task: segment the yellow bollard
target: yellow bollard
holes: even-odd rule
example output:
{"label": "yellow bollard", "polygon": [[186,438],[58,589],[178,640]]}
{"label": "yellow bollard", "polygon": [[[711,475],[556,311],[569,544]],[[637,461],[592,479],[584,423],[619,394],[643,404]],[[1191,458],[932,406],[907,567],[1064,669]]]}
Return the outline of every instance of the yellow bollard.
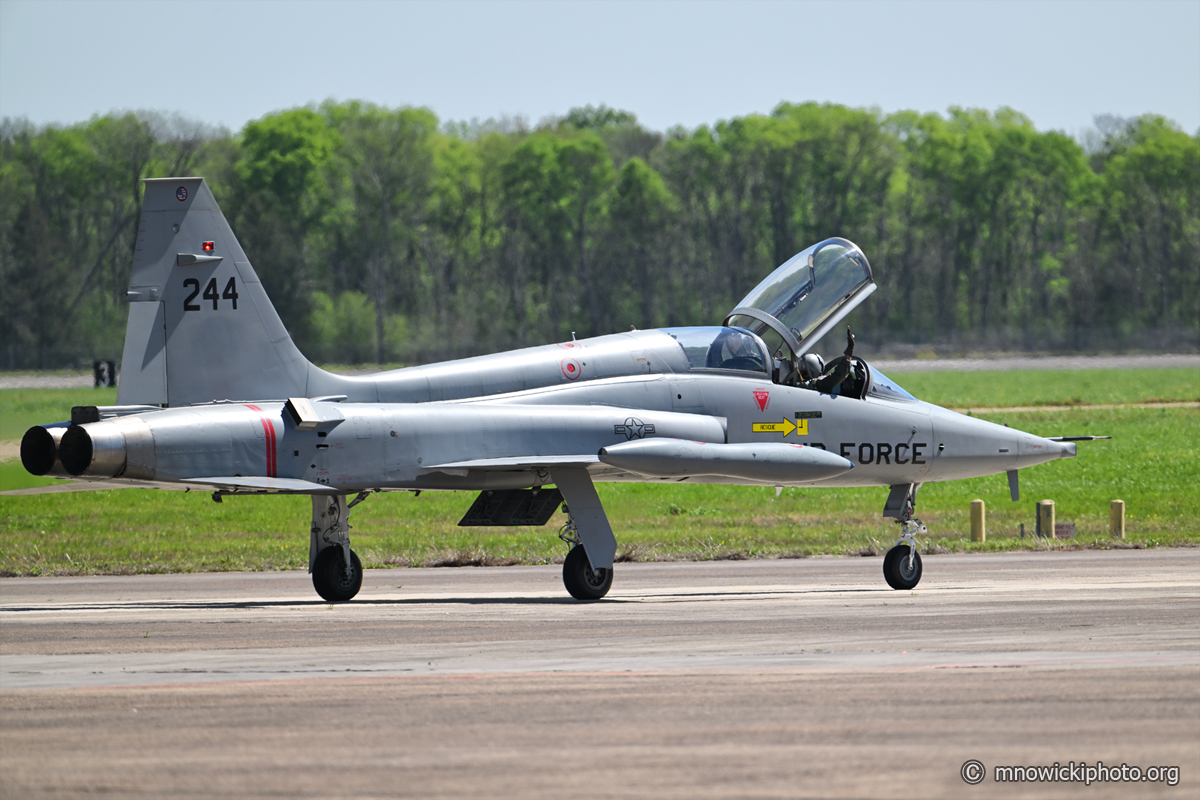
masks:
{"label": "yellow bollard", "polygon": [[971,502],[970,514],[971,526],[971,540],[974,542],[982,542],[986,540],[985,505],[983,499],[976,499]]}
{"label": "yellow bollard", "polygon": [[1038,502],[1036,505],[1037,521],[1037,536],[1053,539],[1055,534],[1055,514],[1054,501],[1049,499]]}
{"label": "yellow bollard", "polygon": [[1112,538],[1125,539],[1125,505],[1123,500],[1117,499],[1110,502],[1110,531]]}

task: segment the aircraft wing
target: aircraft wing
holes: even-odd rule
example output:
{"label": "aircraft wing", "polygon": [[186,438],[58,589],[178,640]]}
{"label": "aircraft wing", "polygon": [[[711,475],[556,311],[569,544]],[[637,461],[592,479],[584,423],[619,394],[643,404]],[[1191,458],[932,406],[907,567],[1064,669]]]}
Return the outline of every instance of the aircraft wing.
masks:
{"label": "aircraft wing", "polygon": [[331,486],[298,479],[259,477],[228,476],[228,477],[183,478],[182,483],[197,484],[233,491],[240,490],[298,494],[339,494],[338,488]]}
{"label": "aircraft wing", "polygon": [[228,477],[186,478],[177,483],[168,483],[157,481],[120,480],[106,481],[69,481],[57,484],[4,491],[0,495],[33,495],[134,488],[167,489],[180,491],[210,487],[218,489],[299,494],[336,494],[338,490],[334,487],[296,479],[234,476]]}

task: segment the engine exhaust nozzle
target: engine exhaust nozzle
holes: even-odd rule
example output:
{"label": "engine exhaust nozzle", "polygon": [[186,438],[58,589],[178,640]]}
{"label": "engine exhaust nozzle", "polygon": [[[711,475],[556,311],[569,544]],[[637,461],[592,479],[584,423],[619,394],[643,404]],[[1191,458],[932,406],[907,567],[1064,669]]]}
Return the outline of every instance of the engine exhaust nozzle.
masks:
{"label": "engine exhaust nozzle", "polygon": [[70,426],[63,435],[59,447],[59,457],[66,472],[75,477],[100,479],[116,477],[124,472],[127,458],[127,448],[125,436],[120,426],[109,422],[100,422]]}
{"label": "engine exhaust nozzle", "polygon": [[53,427],[35,426],[27,431],[22,439],[20,448],[21,462],[25,469],[33,475],[66,478],[71,477],[63,466],[59,457],[59,444],[68,427],[64,426]]}

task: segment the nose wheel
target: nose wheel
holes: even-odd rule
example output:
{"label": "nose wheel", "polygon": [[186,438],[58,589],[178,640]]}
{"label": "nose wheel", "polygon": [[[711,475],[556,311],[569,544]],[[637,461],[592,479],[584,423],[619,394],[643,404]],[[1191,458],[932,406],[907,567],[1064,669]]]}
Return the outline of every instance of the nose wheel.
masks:
{"label": "nose wheel", "polygon": [[903,529],[901,537],[885,556],[883,566],[884,577],[890,587],[897,590],[911,590],[919,583],[922,572],[921,556],[918,552],[914,533],[926,533],[927,529],[918,519],[910,519],[902,522]]}

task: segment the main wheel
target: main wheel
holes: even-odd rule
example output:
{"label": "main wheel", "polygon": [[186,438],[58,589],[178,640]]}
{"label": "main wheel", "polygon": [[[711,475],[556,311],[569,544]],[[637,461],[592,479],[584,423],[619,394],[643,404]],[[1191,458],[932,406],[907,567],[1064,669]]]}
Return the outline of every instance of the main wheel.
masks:
{"label": "main wheel", "polygon": [[575,598],[581,600],[597,600],[605,596],[611,587],[613,573],[612,568],[593,570],[587,557],[584,547],[576,544],[570,551],[563,564],[563,578],[566,589]]}
{"label": "main wheel", "polygon": [[918,584],[922,573],[922,567],[920,554],[914,551],[912,567],[908,567],[908,559],[909,547],[903,544],[892,547],[885,556],[883,570],[886,581],[895,590],[910,590]]}
{"label": "main wheel", "polygon": [[363,574],[360,558],[351,550],[351,574],[347,576],[345,568],[345,562],[341,546],[334,545],[320,551],[312,567],[312,578],[314,587],[319,595],[326,600],[332,602],[348,601],[356,595],[361,587]]}

